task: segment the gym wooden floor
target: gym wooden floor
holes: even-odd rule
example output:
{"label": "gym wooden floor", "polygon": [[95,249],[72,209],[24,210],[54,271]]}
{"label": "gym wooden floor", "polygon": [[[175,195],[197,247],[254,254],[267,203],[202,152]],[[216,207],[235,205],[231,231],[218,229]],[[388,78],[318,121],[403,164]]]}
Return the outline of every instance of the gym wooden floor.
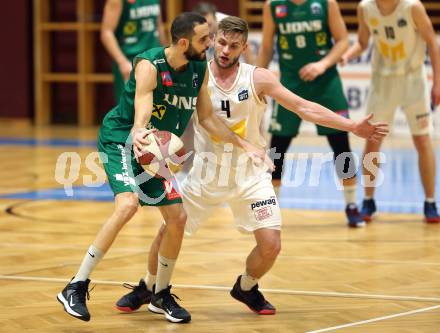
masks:
{"label": "gym wooden floor", "polygon": [[[257,316],[229,296],[229,290],[243,269],[245,259],[253,244],[251,236],[240,234],[233,228],[231,214],[228,209],[221,209],[194,237],[185,239],[173,279],[173,290],[182,300],[182,304],[192,313],[191,324],[179,325],[169,323],[162,317],[148,312],[145,307],[133,314],[122,314],[113,308],[115,301],[128,290],[121,287],[123,281],[135,283],[145,274],[148,247],[160,223],[159,211],[153,208],[143,208],[124,229],[105,258],[92,275],[92,285],[97,284],[88,303],[92,318],[87,324],[67,315],[55,298],[76,270],[85,252],[103,222],[113,210],[111,202],[39,200],[1,198],[0,203],[0,332],[265,332],[332,332],[379,333],[440,332],[440,225],[424,225],[419,215],[382,213],[376,221],[362,229],[351,230],[346,228],[343,212],[332,212],[283,209],[282,251],[274,267],[260,283],[265,295],[278,309],[276,316]],[[77,151],[83,158],[95,148],[89,147],[75,147],[1,144],[0,149],[0,195],[41,189],[62,188],[54,179],[55,161],[63,151]],[[75,129],[50,127],[38,129],[4,123],[0,127],[1,137],[46,139],[55,138],[95,139],[96,129]]]}

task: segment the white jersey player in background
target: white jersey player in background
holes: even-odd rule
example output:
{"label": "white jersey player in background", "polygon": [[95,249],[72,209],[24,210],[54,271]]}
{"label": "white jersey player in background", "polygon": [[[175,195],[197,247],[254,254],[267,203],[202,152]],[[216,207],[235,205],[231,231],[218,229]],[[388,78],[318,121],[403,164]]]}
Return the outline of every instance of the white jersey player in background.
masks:
{"label": "white jersey player in background", "polygon": [[[232,209],[236,226],[243,231],[253,233],[257,244],[247,257],[245,270],[238,278],[231,292],[232,296],[245,304],[253,311],[259,314],[274,314],[276,310],[263,296],[258,289],[258,280],[272,267],[280,250],[281,243],[280,238],[281,217],[280,210],[271,180],[271,175],[267,169],[255,167],[252,163],[246,163],[247,158],[244,152],[235,149],[229,144],[220,142],[205,131],[195,118],[195,144],[196,152],[193,166],[181,187],[184,207],[188,216],[185,232],[192,235],[203,222],[207,220],[213,209],[227,203]],[[260,133],[260,124],[266,107],[265,96],[269,96],[285,107],[307,120],[326,126],[352,132],[359,136],[373,140],[380,140],[388,131],[386,124],[369,124],[369,116],[358,122],[345,118],[317,104],[305,100],[287,90],[269,70],[238,62],[240,56],[247,46],[248,26],[241,18],[230,16],[220,21],[215,40],[215,58],[208,63],[209,76],[208,89],[215,114],[221,117],[232,130],[248,141],[262,147],[266,146],[263,133]],[[118,308],[130,312],[149,302],[149,293],[154,283],[154,270],[157,266],[157,251],[161,238],[160,233],[153,243],[150,253],[149,271],[146,283],[142,279],[138,286],[133,286],[134,290],[120,299],[117,304]],[[214,256],[210,269],[216,270]]]}
{"label": "white jersey player in background", "polygon": [[[367,114],[373,113],[375,121],[381,121],[391,124],[394,116],[395,110],[400,106],[405,113],[419,157],[419,167],[426,198],[424,205],[425,221],[429,223],[439,223],[440,219],[435,202],[435,158],[430,133],[432,129],[431,102],[434,107],[440,104],[440,51],[432,24],[420,0],[363,0],[358,6],[358,19],[359,25],[358,40],[344,55],[342,60],[343,64],[360,55],[368,46],[370,35],[373,39],[372,78],[370,92],[367,103]],[[365,188],[365,196],[361,213],[367,223],[371,220],[373,215],[376,211],[376,206],[373,197],[375,188],[373,180],[373,185]],[[430,97],[424,63],[427,46],[433,69],[433,84]],[[364,151],[364,155],[379,151],[382,141],[375,142],[367,140]],[[363,174],[374,179],[368,170],[364,168]]]}

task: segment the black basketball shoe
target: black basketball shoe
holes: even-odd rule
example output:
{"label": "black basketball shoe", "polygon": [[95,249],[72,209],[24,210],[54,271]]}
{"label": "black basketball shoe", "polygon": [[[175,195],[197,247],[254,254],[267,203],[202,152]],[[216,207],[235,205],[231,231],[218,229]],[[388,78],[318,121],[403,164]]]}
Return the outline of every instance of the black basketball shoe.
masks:
{"label": "black basketball shoe", "polygon": [[275,307],[269,303],[258,289],[258,284],[248,291],[241,290],[240,284],[241,278],[241,274],[237,279],[236,283],[234,284],[233,288],[230,292],[231,296],[237,300],[245,304],[254,312],[261,315],[275,315],[276,311]]}
{"label": "black basketball shoe", "polygon": [[64,306],[64,310],[69,314],[74,317],[84,321],[90,321],[90,315],[86,305],[86,296],[89,300],[89,292],[88,288],[90,281],[88,278],[86,281],[80,281],[73,283],[69,283],[57,296],[57,300]]}
{"label": "black basketball shoe", "polygon": [[188,323],[191,319],[191,315],[182,307],[175,301],[175,297],[180,300],[176,295],[170,293],[171,285],[157,293],[152,295],[151,302],[148,306],[149,311],[160,314],[164,314],[167,320],[174,323]]}
{"label": "black basketball shoe", "polygon": [[363,218],[364,221],[368,223],[372,221],[374,216],[375,215],[377,210],[376,206],[375,201],[374,199],[364,199],[362,204],[361,213],[360,213]]}
{"label": "black basketball shoe", "polygon": [[116,308],[121,311],[130,313],[137,310],[144,304],[149,304],[152,296],[152,292],[148,290],[144,280],[142,278],[139,282],[139,285],[135,286],[125,283],[124,282],[123,286],[129,289],[133,290],[127,294],[123,296],[118,300],[116,304]]}

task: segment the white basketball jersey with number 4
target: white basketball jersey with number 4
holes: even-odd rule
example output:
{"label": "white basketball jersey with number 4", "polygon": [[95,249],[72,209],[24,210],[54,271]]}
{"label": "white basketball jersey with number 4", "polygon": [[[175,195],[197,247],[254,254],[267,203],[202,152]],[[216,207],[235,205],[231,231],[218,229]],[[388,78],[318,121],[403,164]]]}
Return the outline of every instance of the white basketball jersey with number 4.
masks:
{"label": "white basketball jersey with number 4", "polygon": [[374,72],[384,75],[402,75],[412,71],[416,70],[422,66],[425,58],[426,44],[417,30],[412,17],[411,7],[417,0],[401,0],[391,15],[384,16],[381,14],[375,0],[363,0],[360,5],[363,12],[365,22],[369,29],[370,34],[373,38],[374,48],[372,62],[373,73]]}
{"label": "white basketball jersey with number 4", "polygon": [[[253,74],[256,67],[245,63],[240,63],[237,75],[234,82],[231,87],[226,90],[222,89],[216,82],[215,78],[210,68],[211,60],[208,64],[209,75],[208,90],[212,103],[214,113],[222,119],[231,130],[241,137],[254,144],[261,147],[265,147],[266,143],[263,135],[260,130],[260,125],[267,105],[265,101],[260,99],[256,94],[253,81]],[[222,157],[225,150],[225,143],[210,135],[198,122],[197,116],[195,116],[194,128],[195,128],[194,144],[196,153],[209,152],[214,153],[217,159],[216,164],[223,164]],[[232,160],[234,166],[239,156],[243,151],[234,147]]]}

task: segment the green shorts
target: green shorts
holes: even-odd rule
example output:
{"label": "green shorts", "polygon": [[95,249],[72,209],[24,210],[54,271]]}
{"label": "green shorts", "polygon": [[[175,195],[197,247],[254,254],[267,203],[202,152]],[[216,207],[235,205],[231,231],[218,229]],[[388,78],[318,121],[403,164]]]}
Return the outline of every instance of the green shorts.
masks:
{"label": "green shorts", "polygon": [[[342,84],[339,75],[331,73],[327,73],[310,82],[301,82],[298,84],[288,84],[288,82],[283,83],[286,79],[281,81],[289,90],[303,98],[321,105],[347,118],[349,117],[348,112],[348,104],[343,92]],[[300,125],[302,120],[297,114],[286,109],[277,103],[275,103],[269,130],[273,135],[294,137],[298,135]],[[342,131],[335,129],[321,126],[317,124],[317,130],[319,135],[326,135],[340,133]]]}
{"label": "green shorts", "polygon": [[125,149],[124,144],[112,143],[105,143],[98,139],[98,149],[111,189],[115,195],[126,192],[138,193],[139,199],[139,203],[143,206],[161,206],[182,203],[181,195],[177,192],[176,180],[168,180],[155,178],[147,174],[140,165],[136,162],[132,149]]}

